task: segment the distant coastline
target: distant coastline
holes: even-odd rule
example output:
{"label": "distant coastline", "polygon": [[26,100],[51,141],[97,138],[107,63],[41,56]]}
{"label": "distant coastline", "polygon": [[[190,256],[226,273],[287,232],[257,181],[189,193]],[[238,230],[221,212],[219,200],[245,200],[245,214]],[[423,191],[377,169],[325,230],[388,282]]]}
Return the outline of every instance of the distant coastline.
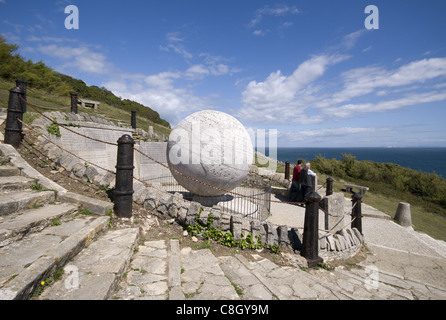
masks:
{"label": "distant coastline", "polygon": [[[356,157],[357,161],[369,161],[385,163],[392,163],[415,170],[430,173],[434,172],[443,178],[446,178],[446,148],[437,148],[431,147],[427,148],[416,147],[412,148],[382,147],[357,147],[353,148],[325,147],[301,147],[277,147],[277,160],[281,162],[288,161],[293,164],[298,159],[302,159],[309,161],[315,159],[317,155],[330,159],[334,158],[338,160],[342,160],[342,154],[350,154]],[[265,149],[265,154],[270,157],[268,148]]]}

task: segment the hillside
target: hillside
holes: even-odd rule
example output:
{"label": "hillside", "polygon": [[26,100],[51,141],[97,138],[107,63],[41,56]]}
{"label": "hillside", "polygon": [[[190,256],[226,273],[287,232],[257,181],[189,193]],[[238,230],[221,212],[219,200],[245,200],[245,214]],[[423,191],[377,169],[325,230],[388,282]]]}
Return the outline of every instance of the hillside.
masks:
{"label": "hillside", "polygon": [[[170,133],[170,124],[165,120],[160,118],[159,114],[154,110],[137,102],[126,99],[121,99],[105,88],[100,88],[96,86],[89,86],[83,81],[54,71],[42,61],[34,62],[30,60],[26,60],[16,53],[18,46],[13,44],[8,44],[4,38],[0,36],[0,101],[1,107],[6,107],[8,101],[9,89],[15,86],[15,79],[22,78],[28,82],[27,89],[27,95],[29,102],[48,108],[56,109],[70,107],[70,92],[77,92],[80,98],[89,99],[102,102],[99,108],[95,113],[99,113],[124,122],[130,123],[131,110],[136,110],[137,116],[137,127],[147,131],[149,125],[153,126],[155,133],[167,135]],[[92,110],[86,108],[79,111],[84,112],[92,113]]]}

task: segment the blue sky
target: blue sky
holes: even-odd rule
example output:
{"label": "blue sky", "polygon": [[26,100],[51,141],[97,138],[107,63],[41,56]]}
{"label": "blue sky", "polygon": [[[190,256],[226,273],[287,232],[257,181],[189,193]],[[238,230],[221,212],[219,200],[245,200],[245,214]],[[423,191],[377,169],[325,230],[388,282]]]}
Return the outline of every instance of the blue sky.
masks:
{"label": "blue sky", "polygon": [[[153,108],[174,126],[187,115],[203,109],[213,109],[227,112],[252,129],[278,129],[278,146],[331,147],[392,146],[399,147],[422,146],[446,146],[446,1],[435,0],[387,1],[340,0],[336,1],[187,0],[169,1],[69,1],[65,0],[29,1],[0,0],[0,32],[9,42],[20,45],[19,52],[25,59],[42,60],[55,70],[83,80],[89,85],[104,86],[119,96],[137,101]],[[66,29],[64,23],[68,15],[63,11],[71,3],[79,9],[79,29]],[[364,12],[367,5],[375,5],[379,10],[379,29],[366,29],[364,22],[370,14]]]}

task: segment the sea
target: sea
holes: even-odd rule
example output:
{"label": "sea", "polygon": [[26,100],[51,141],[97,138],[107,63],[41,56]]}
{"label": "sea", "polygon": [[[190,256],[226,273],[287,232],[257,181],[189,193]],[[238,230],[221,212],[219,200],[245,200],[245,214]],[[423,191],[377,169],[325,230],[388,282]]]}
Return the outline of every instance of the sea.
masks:
{"label": "sea", "polygon": [[[299,159],[311,162],[318,154],[328,159],[333,159],[342,160],[342,154],[350,154],[354,156],[360,161],[367,160],[375,162],[388,163],[393,163],[411,169],[428,173],[435,173],[446,179],[446,148],[315,148],[290,148],[279,147],[277,150],[277,160],[284,162],[288,161],[293,164]],[[268,148],[265,155],[269,156]]]}

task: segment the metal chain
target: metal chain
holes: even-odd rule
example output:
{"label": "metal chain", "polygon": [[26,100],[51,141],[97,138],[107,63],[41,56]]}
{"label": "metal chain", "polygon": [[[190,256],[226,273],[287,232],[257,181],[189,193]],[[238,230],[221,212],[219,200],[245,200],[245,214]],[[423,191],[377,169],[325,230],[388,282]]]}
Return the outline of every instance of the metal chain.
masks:
{"label": "metal chain", "polygon": [[[267,200],[250,196],[245,195],[224,189],[207,183],[195,178],[189,176],[183,173],[160,162],[153,158],[136,148],[132,148],[137,152],[146,157],[152,161],[170,170],[175,172],[184,177],[190,180],[211,188],[227,193],[237,196],[247,198],[253,200],[267,201],[268,202],[290,204],[296,204],[305,205],[305,202],[280,201],[278,200]],[[110,145],[116,146],[119,144],[104,141],[87,136],[68,128],[65,126],[50,118],[35,108],[40,107],[28,102],[19,95],[19,98],[41,115],[53,123],[73,133],[88,139],[98,142]],[[320,208],[324,213],[332,215],[323,209]],[[318,191],[325,186],[325,184],[318,188]],[[138,179],[137,181],[142,182],[144,181]]]}
{"label": "metal chain", "polygon": [[[170,168],[164,164],[158,161],[137,149],[132,148],[144,156],[155,162],[160,165],[174,171],[183,176],[196,182],[200,183],[209,187],[217,189],[221,191],[245,198],[253,200],[259,200],[269,202],[291,204],[303,204],[303,202],[287,202],[275,200],[267,200],[245,195],[220,188],[201,181],[197,179],[191,177],[175,169]],[[42,135],[29,125],[18,118],[17,119],[19,122],[33,132],[41,136],[48,141],[65,152],[86,163],[87,163],[112,174],[116,174],[116,173],[92,162],[84,159],[67,150],[51,140],[47,136]],[[134,180],[139,182],[146,186],[154,188],[160,191],[164,191],[156,186],[149,183],[133,176],[132,176]],[[318,229],[319,231],[326,232],[321,238],[328,236],[333,228],[329,230],[322,229]],[[322,208],[318,209],[331,216],[334,216]],[[357,203],[355,202],[350,211],[350,214]],[[354,216],[350,223],[354,221],[358,217]],[[341,222],[342,221],[348,213],[347,213],[342,216]],[[304,227],[294,227],[297,229],[304,229]]]}
{"label": "metal chain", "polygon": [[90,137],[75,131],[59,123],[53,119],[49,118],[49,117],[38,110],[35,108],[38,108],[38,106],[36,106],[30,103],[25,100],[19,95],[19,98],[23,101],[28,105],[32,107],[35,111],[53,123],[75,134],[94,141],[110,145],[116,146],[119,144],[115,143],[104,141]]}
{"label": "metal chain", "polygon": [[[75,157],[83,161],[107,172],[114,174],[116,174],[116,173],[108,169],[102,167],[88,160],[86,160],[78,156],[62,147],[47,137],[43,135],[41,135],[42,137],[48,141],[53,144],[57,147]],[[30,130],[40,135],[40,133],[38,132],[33,128],[18,118],[17,119],[17,120],[27,127]]]}
{"label": "metal chain", "polygon": [[207,183],[195,178],[191,177],[188,175],[176,169],[172,168],[167,165],[163,163],[158,161],[152,157],[137,149],[138,148],[133,148],[134,150],[154,162],[190,180],[211,188],[227,193],[237,196],[243,197],[246,198],[253,200],[257,200],[271,202],[275,203],[296,204],[306,204],[303,202],[291,202],[275,200],[267,200],[250,196],[245,195],[224,189]]}

